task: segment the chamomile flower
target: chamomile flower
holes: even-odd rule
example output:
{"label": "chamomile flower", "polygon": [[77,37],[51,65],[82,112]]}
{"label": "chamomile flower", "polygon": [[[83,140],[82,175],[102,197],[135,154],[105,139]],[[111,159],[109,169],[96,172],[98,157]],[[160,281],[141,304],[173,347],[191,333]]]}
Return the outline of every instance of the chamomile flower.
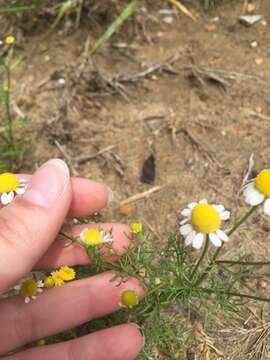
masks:
{"label": "chamomile flower", "polygon": [[263,207],[264,212],[266,215],[270,215],[270,169],[265,169],[260,172],[256,177],[256,178],[251,180],[245,187],[244,191],[244,195],[246,203],[252,206],[256,206],[264,202]]}
{"label": "chamomile flower", "polygon": [[140,223],[135,223],[131,224],[131,231],[135,234],[139,234],[142,230],[142,224]]}
{"label": "chamomile flower", "polygon": [[139,299],[137,294],[135,290],[131,289],[126,289],[128,290],[124,290],[121,294],[121,297],[120,306],[130,309],[131,309],[139,303]]}
{"label": "chamomile flower", "polygon": [[62,266],[58,271],[61,278],[65,281],[70,281],[75,279],[76,273],[74,269],[70,267],[66,266]]}
{"label": "chamomile flower", "polygon": [[100,230],[96,228],[94,229],[89,229],[85,228],[80,234],[80,238],[82,242],[86,245],[91,246],[99,246],[105,243],[112,242],[113,240],[112,236],[110,232],[105,232],[104,230]]}
{"label": "chamomile flower", "polygon": [[54,285],[54,281],[52,277],[53,276],[48,276],[46,277],[45,277],[44,281],[44,285],[47,289],[48,288],[54,287],[55,283]]}
{"label": "chamomile flower", "polygon": [[228,236],[220,228],[222,220],[228,220],[230,216],[230,212],[225,210],[224,205],[212,205],[207,203],[205,199],[198,202],[193,202],[188,205],[181,213],[185,218],[180,222],[180,232],[185,238],[185,246],[192,245],[196,249],[200,249],[203,243],[208,235],[210,240],[214,246],[219,247],[222,245],[222,241],[226,242],[228,240]]}
{"label": "chamomile flower", "polygon": [[30,299],[35,300],[37,296],[37,294],[42,292],[43,290],[41,289],[45,286],[41,280],[35,280],[35,279],[31,277],[31,278],[24,279],[17,285],[13,288],[18,292],[18,294],[24,297],[25,301],[25,303],[28,303],[32,300]]}
{"label": "chamomile flower", "polygon": [[51,277],[53,281],[55,286],[60,286],[64,284],[64,280],[63,280],[62,276],[61,276],[59,271],[55,271],[51,272]]}
{"label": "chamomile flower", "polygon": [[15,40],[14,36],[10,35],[6,37],[5,42],[7,45],[12,45],[13,44]]}
{"label": "chamomile flower", "polygon": [[0,202],[2,205],[6,205],[12,202],[16,195],[20,195],[24,194],[25,190],[26,190],[27,180],[23,179],[19,179],[15,174],[9,173],[8,172],[0,175]]}

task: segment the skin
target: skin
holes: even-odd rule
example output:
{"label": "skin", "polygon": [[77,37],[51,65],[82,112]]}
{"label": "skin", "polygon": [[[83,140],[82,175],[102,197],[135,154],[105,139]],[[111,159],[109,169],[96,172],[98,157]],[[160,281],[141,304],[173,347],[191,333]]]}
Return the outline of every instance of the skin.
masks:
{"label": "skin", "polygon": [[[126,283],[117,288],[111,281],[112,273],[104,273],[82,280],[78,280],[61,286],[46,290],[38,296],[36,300],[26,304],[21,296],[0,300],[0,358],[6,360],[47,360],[51,359],[72,360],[94,359],[99,360],[107,359],[114,360],[131,360],[136,358],[143,344],[141,333],[135,324],[124,324],[90,334],[77,339],[59,344],[33,348],[16,354],[6,355],[18,347],[38,339],[72,328],[90,320],[118,310],[122,290],[130,288],[135,289],[139,296],[143,296],[143,291],[135,279],[131,279]],[[76,217],[89,215],[101,211],[108,203],[108,193],[105,185],[79,178],[71,178],[63,196],[49,209],[34,205],[18,197],[9,205],[0,209],[0,251],[1,255],[0,270],[0,294],[15,284],[33,269],[50,269],[64,265],[87,264],[89,260],[84,251],[78,244],[64,247],[67,241],[57,235],[67,216]],[[130,229],[124,224],[98,224],[106,230],[112,229],[114,247],[118,252],[123,253],[130,240]],[[92,227],[97,225],[90,224],[82,226],[78,225],[65,230],[77,235],[84,227]],[[31,179],[30,175],[24,175],[20,177]]]}

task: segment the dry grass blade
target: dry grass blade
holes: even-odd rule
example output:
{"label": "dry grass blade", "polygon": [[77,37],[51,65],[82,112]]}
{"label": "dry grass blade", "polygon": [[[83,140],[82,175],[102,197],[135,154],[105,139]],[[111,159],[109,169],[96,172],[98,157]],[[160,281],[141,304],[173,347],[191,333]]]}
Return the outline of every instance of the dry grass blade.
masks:
{"label": "dry grass blade", "polygon": [[192,20],[197,21],[195,17],[183,4],[178,1],[180,0],[168,0],[168,2],[172,4],[173,5],[174,5],[182,12],[186,15],[190,17]]}

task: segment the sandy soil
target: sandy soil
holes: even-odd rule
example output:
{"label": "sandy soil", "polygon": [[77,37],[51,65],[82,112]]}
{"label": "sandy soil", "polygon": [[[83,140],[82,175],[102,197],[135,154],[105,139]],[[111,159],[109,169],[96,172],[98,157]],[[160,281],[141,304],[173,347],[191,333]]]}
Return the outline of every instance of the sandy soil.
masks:
{"label": "sandy soil", "polygon": [[[91,25],[84,20],[81,28],[74,32],[69,21],[49,38],[45,39],[39,21],[33,29],[21,24],[13,24],[14,31],[18,33],[21,43],[18,50],[25,60],[17,68],[13,79],[14,93],[14,109],[27,115],[30,119],[26,136],[36,145],[30,157],[25,159],[21,167],[30,171],[50,157],[66,157],[74,174],[105,182],[115,191],[115,198],[110,208],[104,212],[104,219],[128,222],[138,220],[155,233],[157,244],[165,238],[167,233],[175,230],[180,209],[189,201],[205,197],[212,201],[222,203],[233,213],[233,219],[245,210],[240,191],[252,152],[255,163],[252,173],[269,166],[270,112],[269,108],[270,72],[269,49],[270,23],[260,22],[248,28],[238,22],[238,16],[242,14],[242,3],[225,2],[207,13],[189,0],[188,5],[198,19],[196,23],[181,13],[163,14],[160,9],[168,9],[167,5],[146,8],[138,13],[134,21],[128,21],[106,46],[90,59],[86,56],[87,50],[104,30],[111,20],[111,15],[102,18],[98,10]],[[235,258],[244,252],[259,260],[270,257],[270,220],[256,215],[231,241],[226,249],[227,257]],[[143,162],[152,152],[155,156],[157,173],[155,182],[151,185],[140,182],[140,174]],[[119,203],[132,195],[149,190],[155,186],[162,186],[161,190],[133,204],[130,215],[123,215],[119,210]],[[220,334],[215,333],[208,335],[228,360],[226,341],[220,341]],[[263,289],[257,284],[256,293],[265,295],[270,292],[270,272],[268,268],[262,275],[267,284]],[[268,1],[261,1],[257,13],[264,15],[264,20],[270,21],[270,9]],[[205,353],[201,358],[212,359],[220,358],[217,352],[212,349],[209,356]],[[78,160],[106,149],[101,155],[82,161]],[[143,72],[158,64],[157,70],[144,76]],[[269,304],[263,308],[270,311]],[[256,40],[257,48],[251,45]]]}

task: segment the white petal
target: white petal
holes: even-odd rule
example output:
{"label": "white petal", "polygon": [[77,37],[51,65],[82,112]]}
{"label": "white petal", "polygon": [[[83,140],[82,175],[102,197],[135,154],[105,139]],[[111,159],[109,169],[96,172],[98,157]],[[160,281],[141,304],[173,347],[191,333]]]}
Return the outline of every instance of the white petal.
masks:
{"label": "white petal", "polygon": [[30,301],[31,300],[30,297],[25,297],[25,301],[24,299],[25,303],[27,303],[27,305]]}
{"label": "white petal", "polygon": [[182,225],[188,222],[189,220],[189,218],[186,218],[180,221],[180,225]]}
{"label": "white petal", "polygon": [[17,285],[16,284],[13,288],[15,289],[13,290],[20,291],[21,289],[21,284]]}
{"label": "white petal", "polygon": [[14,194],[13,191],[8,193],[3,193],[1,196],[1,202],[3,205],[7,205],[7,204],[11,203],[14,198]]}
{"label": "white petal", "polygon": [[229,240],[229,238],[225,232],[219,229],[219,230],[216,231],[216,235],[223,241],[225,242]]}
{"label": "white petal", "polygon": [[210,241],[212,242],[214,246],[219,247],[223,244],[222,243],[219,237],[214,233],[210,233],[209,236]]}
{"label": "white petal", "polygon": [[185,245],[187,246],[191,244],[193,240],[196,235],[196,232],[195,231],[191,231],[187,236],[185,239]]}
{"label": "white petal", "polygon": [[26,179],[20,179],[20,184],[27,183],[29,181]]}
{"label": "white petal", "polygon": [[256,189],[255,185],[255,181],[251,181],[253,182],[247,183],[244,187],[244,193],[247,191]]}
{"label": "white petal", "polygon": [[198,203],[196,202],[192,202],[188,204],[188,208],[192,210]]}
{"label": "white petal", "polygon": [[31,297],[33,300],[36,300],[37,297],[34,295]]}
{"label": "white petal", "polygon": [[207,203],[207,199],[203,199],[198,202],[201,204],[206,204]]}
{"label": "white petal", "polygon": [[187,236],[192,230],[192,226],[190,224],[186,224],[182,226],[181,226],[179,230],[180,230],[180,232],[183,236]]}
{"label": "white petal", "polygon": [[270,215],[270,198],[268,198],[264,203],[264,212],[266,215]]}
{"label": "white petal", "polygon": [[195,237],[192,242],[192,246],[196,249],[200,249],[203,243],[205,236],[205,235],[201,233],[197,233]]}
{"label": "white petal", "polygon": [[25,188],[24,187],[21,187],[17,188],[15,192],[17,193],[15,194],[22,195],[25,193]]}
{"label": "white petal", "polygon": [[223,211],[223,212],[219,214],[221,219],[224,220],[228,220],[230,217],[230,212],[228,211]]}
{"label": "white petal", "polygon": [[213,206],[216,210],[218,213],[223,213],[221,212],[225,211],[225,209],[223,205],[219,204],[217,205],[213,205]]}
{"label": "white petal", "polygon": [[187,208],[185,208],[181,213],[182,216],[189,217],[191,214],[191,209]]}
{"label": "white petal", "polygon": [[245,197],[246,202],[252,206],[255,206],[263,202],[265,198],[265,196],[256,190],[251,190],[247,196],[246,194],[246,199]]}

